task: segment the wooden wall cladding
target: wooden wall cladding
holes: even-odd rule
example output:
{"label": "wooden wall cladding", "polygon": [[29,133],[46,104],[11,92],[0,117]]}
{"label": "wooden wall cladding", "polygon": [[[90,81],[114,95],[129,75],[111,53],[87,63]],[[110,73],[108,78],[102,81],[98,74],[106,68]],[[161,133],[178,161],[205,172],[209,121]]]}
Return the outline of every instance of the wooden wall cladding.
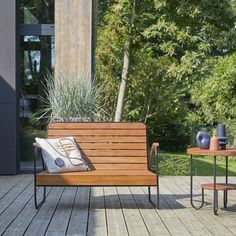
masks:
{"label": "wooden wall cladding", "polygon": [[55,75],[58,79],[63,72],[66,78],[78,77],[79,78],[81,77],[81,73],[86,76],[88,75],[91,76],[93,68],[93,54],[94,49],[93,44],[93,40],[94,24],[93,19],[94,5],[93,0],[55,0]]}

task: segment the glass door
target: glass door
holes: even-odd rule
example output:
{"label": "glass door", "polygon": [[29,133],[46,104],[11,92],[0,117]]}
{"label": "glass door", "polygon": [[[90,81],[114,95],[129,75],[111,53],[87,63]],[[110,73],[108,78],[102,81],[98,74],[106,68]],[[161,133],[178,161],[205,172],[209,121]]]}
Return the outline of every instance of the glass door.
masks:
{"label": "glass door", "polygon": [[21,35],[20,42],[20,99],[20,142],[21,152],[20,156],[21,160],[21,171],[32,171],[33,150],[32,145],[34,141],[35,137],[46,137],[46,126],[47,120],[39,119],[37,113],[42,107],[42,103],[39,97],[45,97],[45,75],[49,72],[53,72],[54,68],[54,31],[51,29],[54,23],[54,0],[20,0],[20,31]]}

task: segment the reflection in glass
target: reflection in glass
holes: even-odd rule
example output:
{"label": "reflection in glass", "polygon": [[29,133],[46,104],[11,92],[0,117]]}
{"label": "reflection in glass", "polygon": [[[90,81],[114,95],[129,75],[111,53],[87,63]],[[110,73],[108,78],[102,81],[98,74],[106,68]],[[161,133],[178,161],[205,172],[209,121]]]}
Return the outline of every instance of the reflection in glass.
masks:
{"label": "reflection in glass", "polygon": [[20,56],[21,60],[20,67],[21,65],[20,76],[21,83],[20,98],[19,104],[20,106],[20,120],[21,128],[20,135],[21,157],[21,161],[27,161],[32,160],[33,151],[32,146],[35,137],[45,137],[45,129],[47,121],[42,119],[37,119],[36,113],[42,106],[39,98],[40,96],[44,97],[45,75],[47,71],[53,72],[54,66],[54,36],[21,36],[21,51]]}
{"label": "reflection in glass", "polygon": [[36,97],[43,94],[39,92],[39,90],[44,81],[44,77],[47,70],[53,70],[54,66],[54,37],[50,36],[22,36],[21,39],[21,80],[22,96]]}
{"label": "reflection in glass", "polygon": [[23,24],[53,24],[54,22],[54,0],[20,0],[20,23]]}

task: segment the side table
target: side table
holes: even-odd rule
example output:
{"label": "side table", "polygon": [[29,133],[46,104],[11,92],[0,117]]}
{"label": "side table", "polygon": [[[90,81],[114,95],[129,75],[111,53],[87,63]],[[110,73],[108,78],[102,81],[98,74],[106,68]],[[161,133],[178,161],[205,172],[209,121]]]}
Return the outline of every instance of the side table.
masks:
{"label": "side table", "polygon": [[[228,157],[236,157],[236,148],[231,148],[224,150],[212,151],[208,149],[191,148],[187,148],[187,153],[190,154],[190,200],[191,204],[194,209],[198,210],[202,208],[204,204],[204,189],[213,190],[213,210],[215,215],[217,215],[218,209],[218,190],[220,190],[224,191],[224,208],[228,207],[227,206],[228,196],[227,197],[228,190],[236,190],[236,184],[232,184],[228,183]],[[203,156],[210,156],[214,158],[214,172],[213,183],[202,184],[201,186],[202,190],[202,198],[201,205],[198,207],[195,206],[193,202],[193,165],[192,167],[193,161],[193,157],[194,155]],[[218,157],[219,156],[224,157],[226,162],[225,161],[226,166],[225,177],[225,183],[217,183],[216,180],[216,157]]]}

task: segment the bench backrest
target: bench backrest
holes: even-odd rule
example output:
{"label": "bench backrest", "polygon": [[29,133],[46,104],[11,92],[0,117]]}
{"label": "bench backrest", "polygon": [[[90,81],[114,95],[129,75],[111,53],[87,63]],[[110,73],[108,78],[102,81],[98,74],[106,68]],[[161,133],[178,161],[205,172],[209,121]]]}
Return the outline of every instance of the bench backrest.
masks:
{"label": "bench backrest", "polygon": [[48,138],[71,136],[75,137],[77,144],[85,155],[89,159],[96,169],[110,168],[125,169],[129,168],[132,169],[147,169],[147,147],[146,126],[142,123],[107,123],[85,122],[83,123],[52,123],[48,125]]}

